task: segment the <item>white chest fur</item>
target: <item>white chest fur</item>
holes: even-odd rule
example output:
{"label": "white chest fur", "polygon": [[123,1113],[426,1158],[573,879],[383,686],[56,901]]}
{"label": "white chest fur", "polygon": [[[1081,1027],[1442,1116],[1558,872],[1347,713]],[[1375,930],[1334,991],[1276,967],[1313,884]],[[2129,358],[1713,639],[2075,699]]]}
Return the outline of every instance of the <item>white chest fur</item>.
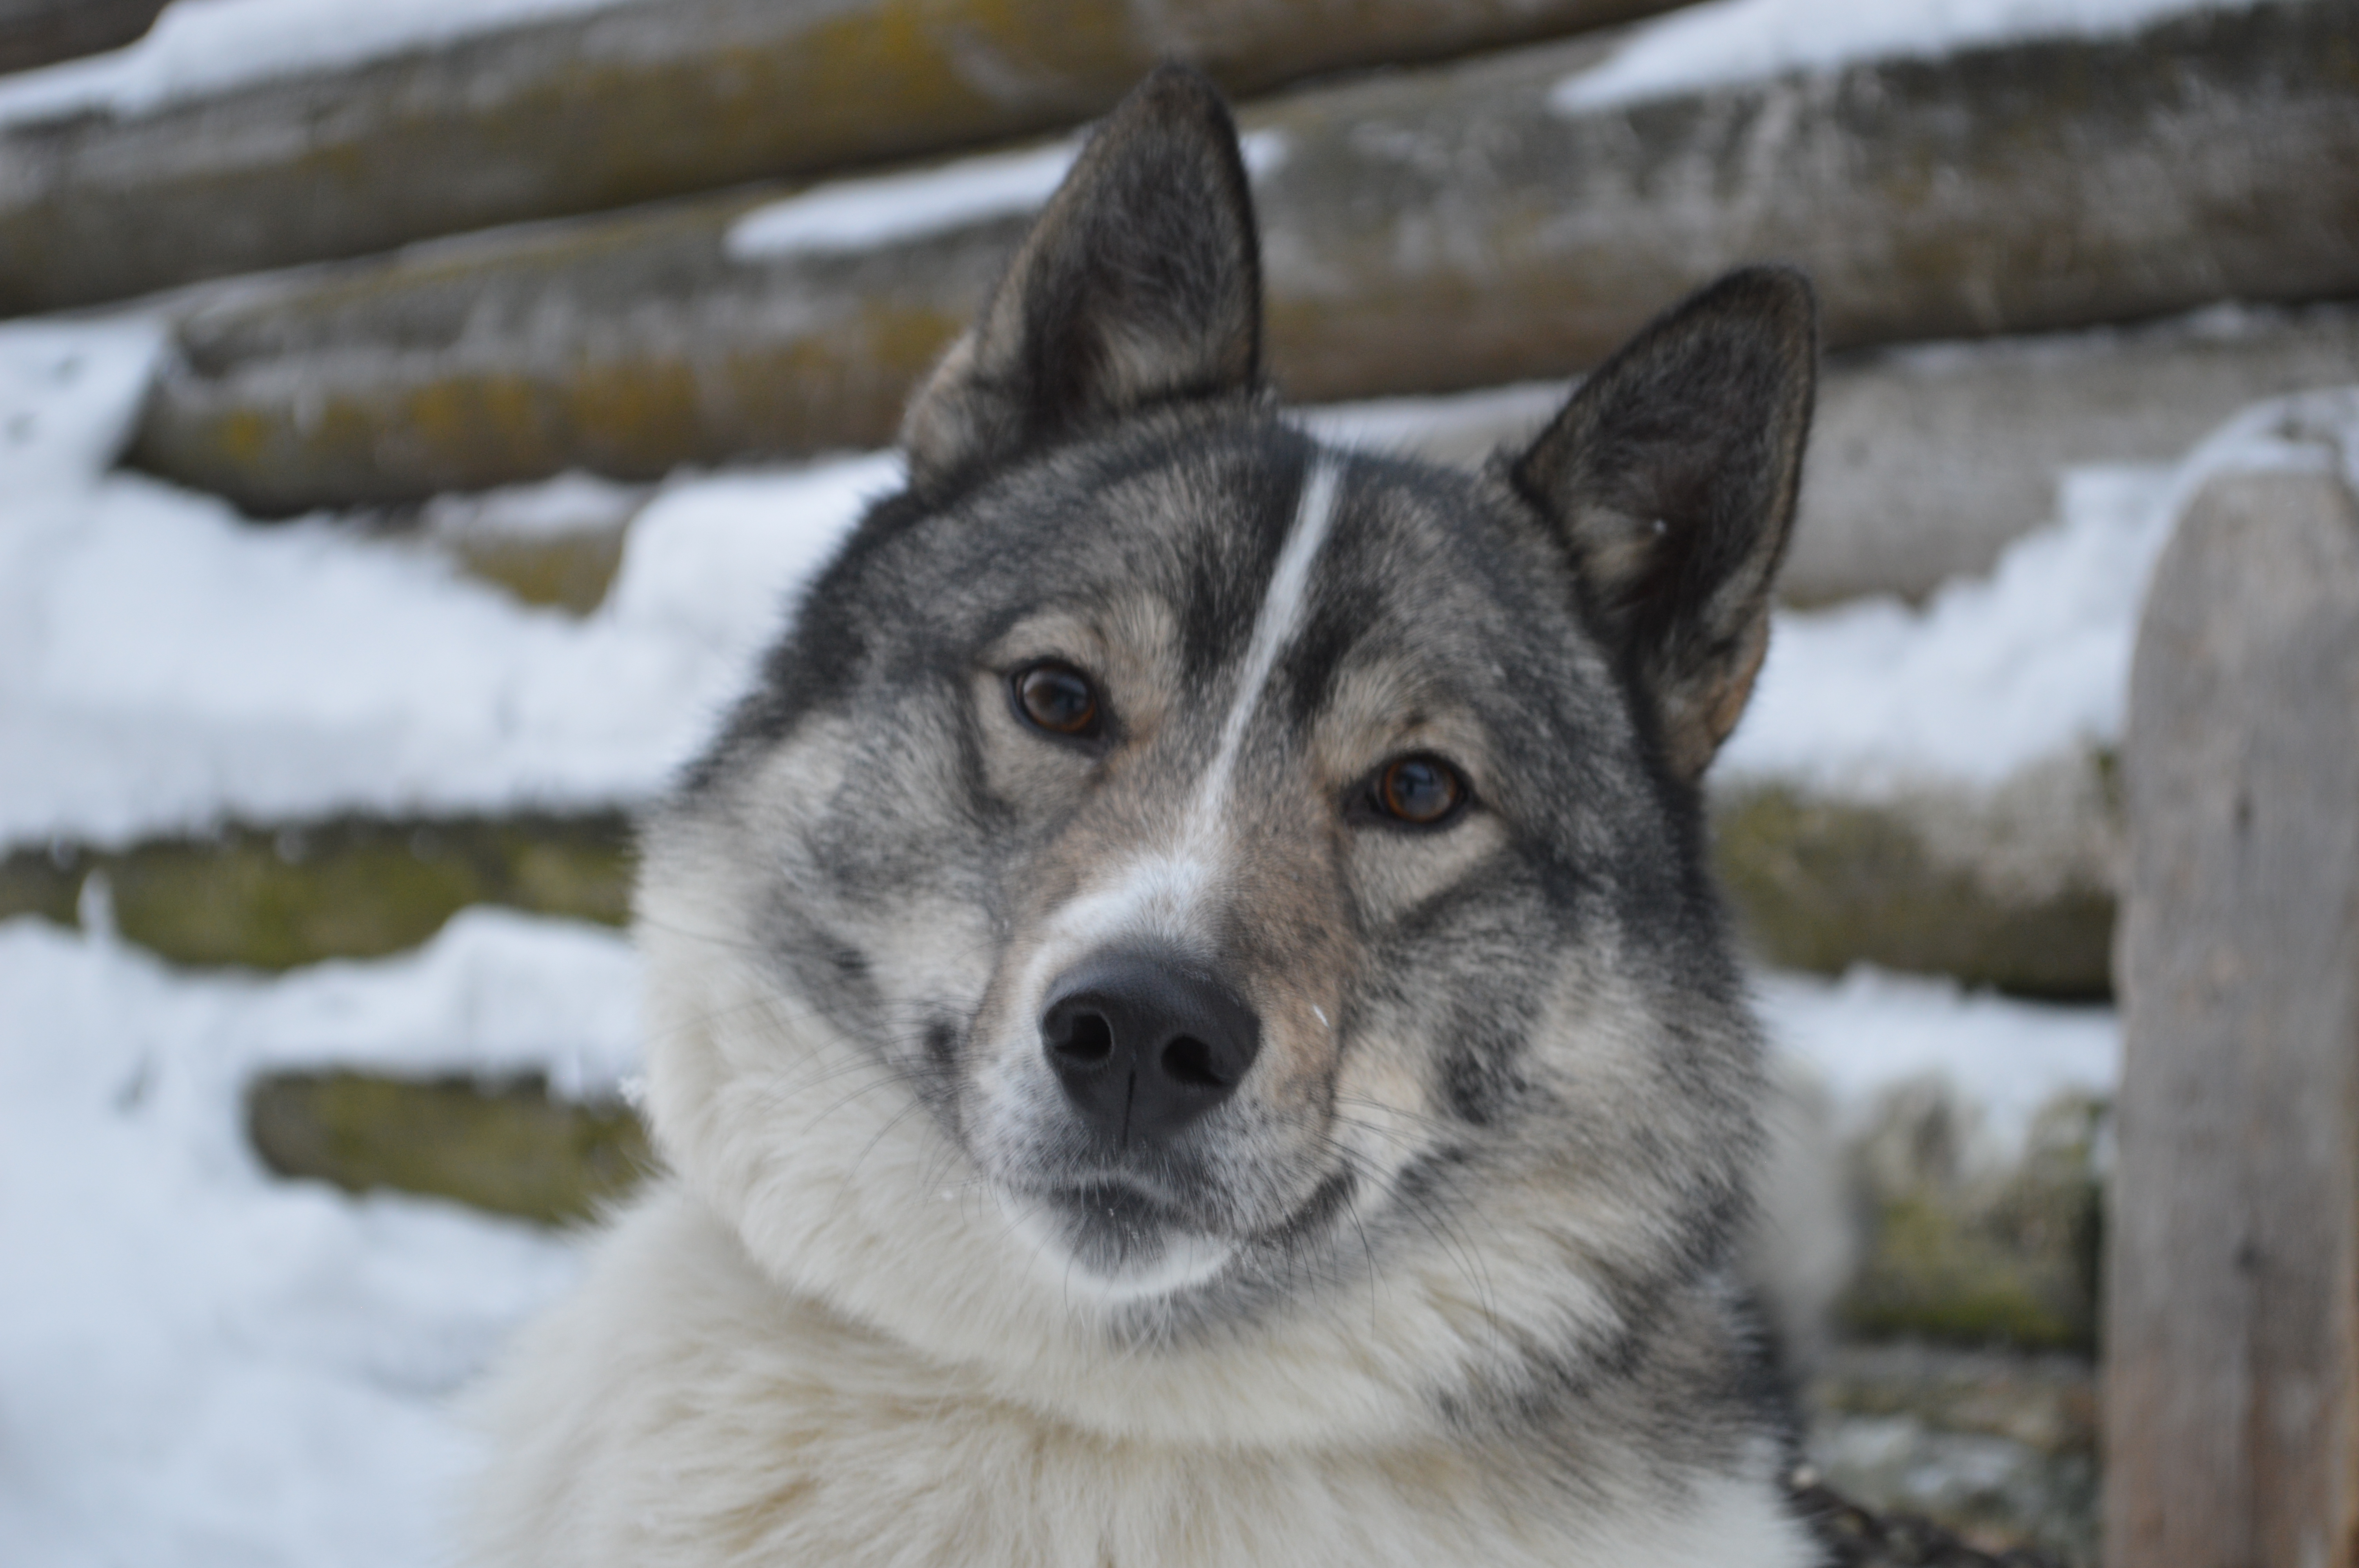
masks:
{"label": "white chest fur", "polygon": [[1425,1440],[1356,1448],[1231,1449],[1118,1441],[1038,1414],[770,1282],[695,1198],[666,1187],[644,1202],[604,1240],[584,1291],[533,1334],[484,1399],[501,1461],[481,1484],[473,1534],[475,1560],[486,1564],[1040,1564],[1047,1568],[1185,1568],[1260,1563],[1294,1565],[1614,1564],[1617,1568],[1804,1564],[1811,1554],[1762,1477],[1691,1485],[1681,1507],[1571,1509],[1562,1482],[1544,1480],[1538,1454]]}

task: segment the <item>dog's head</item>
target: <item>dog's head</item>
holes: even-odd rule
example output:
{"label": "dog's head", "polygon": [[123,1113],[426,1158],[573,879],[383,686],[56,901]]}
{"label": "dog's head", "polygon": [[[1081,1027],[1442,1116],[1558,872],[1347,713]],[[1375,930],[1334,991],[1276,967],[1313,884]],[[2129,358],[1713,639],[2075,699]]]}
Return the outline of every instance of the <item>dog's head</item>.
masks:
{"label": "dog's head", "polygon": [[1765,645],[1768,594],[1792,508],[1815,364],[1809,289],[1789,272],[1736,273],[1669,313],[1587,380],[1537,442],[1479,476],[1327,449],[1281,419],[1262,385],[1256,229],[1233,127],[1201,78],[1161,71],[1106,121],[907,419],[908,490],[878,504],[812,589],[763,682],[650,834],[640,923],[655,976],[654,1111],[667,1153],[774,1271],[954,1360],[1023,1366],[1025,1392],[1134,1425],[1104,1369],[1250,1365],[1239,1346],[1287,1339],[1289,1367],[1328,1367],[1310,1424],[1408,1396],[1432,1405],[1568,1376],[1679,1306],[1741,1218],[1757,1080],[1753,1036],[1700,860],[1695,779],[1740,712]]}

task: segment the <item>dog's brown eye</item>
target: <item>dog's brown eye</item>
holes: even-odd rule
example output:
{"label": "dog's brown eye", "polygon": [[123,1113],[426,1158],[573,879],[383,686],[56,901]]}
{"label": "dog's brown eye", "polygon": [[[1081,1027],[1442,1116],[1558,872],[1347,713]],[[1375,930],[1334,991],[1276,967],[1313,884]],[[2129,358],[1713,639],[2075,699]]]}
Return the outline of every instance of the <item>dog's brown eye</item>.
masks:
{"label": "dog's brown eye", "polygon": [[1082,673],[1062,663],[1046,662],[1023,668],[1014,676],[1013,693],[1019,713],[1036,727],[1056,736],[1082,740],[1097,733],[1101,721],[1100,707],[1093,686]]}
{"label": "dog's brown eye", "polygon": [[1462,777],[1448,763],[1431,756],[1411,756],[1389,763],[1377,777],[1375,794],[1377,805],[1386,816],[1416,827],[1434,826],[1451,816],[1466,797],[1467,788]]}

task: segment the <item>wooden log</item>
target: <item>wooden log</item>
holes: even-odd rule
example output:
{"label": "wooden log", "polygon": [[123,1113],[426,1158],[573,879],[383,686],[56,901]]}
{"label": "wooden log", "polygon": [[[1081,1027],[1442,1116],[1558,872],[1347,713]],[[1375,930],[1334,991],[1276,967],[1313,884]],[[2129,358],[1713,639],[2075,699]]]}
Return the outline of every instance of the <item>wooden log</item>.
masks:
{"label": "wooden log", "polygon": [[554,1097],[541,1076],[492,1082],[465,1077],[413,1079],[332,1069],[267,1074],[249,1084],[245,1099],[247,1139],[265,1164],[277,1175],[326,1181],[354,1194],[386,1189],[439,1197],[553,1226],[585,1224],[632,1190],[657,1163],[635,1111],[618,1103],[578,1104]]}
{"label": "wooden log", "polygon": [[2332,177],[2359,160],[2359,91],[2345,63],[2359,46],[2359,18],[2344,8],[2277,0],[2242,10],[2194,13],[2123,38],[2030,39],[1930,59],[1894,59],[1571,114],[1548,105],[1563,72],[1541,49],[1273,103],[1266,122],[1294,146],[1264,195],[1274,360],[1284,384],[1303,398],[1484,384],[1593,364],[1669,299],[1741,263],[1772,257],[1806,267],[1818,287],[1827,346],[1837,349],[2125,321],[2227,298],[2307,300],[2359,291],[2359,188]]}
{"label": "wooden log", "polygon": [[2125,755],[2130,867],[2118,964],[2125,988],[2125,1058],[2109,1241],[2105,1555],[2116,1568],[2325,1568],[2359,1562],[2359,501],[2329,472],[2241,474],[2215,481],[2189,509],[2158,570],[2136,651]]}
{"label": "wooden log", "polygon": [[0,0],[0,72],[19,70],[116,48],[135,40],[149,29],[166,0]]}
{"label": "wooden log", "polygon": [[[2169,464],[2240,409],[2274,396],[2359,379],[2359,308],[2330,304],[2284,311],[2233,307],[2130,328],[1911,346],[1833,356],[1823,365],[1794,536],[1777,582],[1786,602],[1818,605],[1872,592],[1921,599],[1951,578],[1986,573],[2013,539],[2057,517],[2060,481],[2073,466]],[[1564,402],[1563,384],[1533,383],[1469,394],[1334,406],[1306,411],[1310,427],[1332,438],[1474,467],[1498,449],[1529,440]]]}
{"label": "wooden log", "polygon": [[1856,963],[1953,977],[1968,984],[2059,1000],[2096,1000],[2112,995],[2111,957],[2119,849],[2117,810],[2107,762],[2095,755],[2062,756],[1990,790],[1925,783],[1894,798],[1870,802],[1832,797],[1774,781],[1741,780],[1714,785],[1711,801],[1712,862],[1750,952],[1773,966],[1838,974]]}
{"label": "wooden log", "polygon": [[1824,602],[1875,591],[1922,597],[1953,576],[1986,573],[2015,537],[2056,517],[2063,472],[2073,465],[2169,463],[2241,408],[2275,395],[2359,380],[2359,308],[2327,307],[2288,312],[2210,313],[2139,329],[1905,349],[1851,357],[1823,376],[1794,542],[1781,575],[1780,591],[1792,602]]}
{"label": "wooden log", "polygon": [[233,825],[203,837],[158,839],[111,851],[68,846],[24,848],[0,858],[0,917],[38,914],[64,924],[75,921],[84,882],[93,873],[106,877],[115,926],[125,939],[179,964],[282,969],[334,957],[369,957],[402,951],[425,942],[461,909],[482,903],[620,925],[628,916],[632,830],[620,812],[562,816],[525,812],[504,817],[454,817],[408,821],[351,817],[259,827]]}
{"label": "wooden log", "polygon": [[273,81],[125,118],[89,114],[0,129],[0,314],[62,308],[210,277],[379,251],[423,238],[898,157],[1068,125],[1103,111],[1159,59],[1194,59],[1240,94],[1353,66],[1429,59],[1596,27],[1661,9],[1669,0],[1193,0],[1187,6],[1014,0],[645,0],[513,27],[343,70]]}
{"label": "wooden log", "polygon": [[[2132,37],[2016,43],[1936,60],[1889,61],[1571,114],[1549,105],[1559,82],[1601,58],[1601,44],[1582,39],[1314,90],[1248,107],[1243,118],[1283,150],[1259,180],[1273,370],[1298,402],[1441,391],[1577,373],[1690,287],[1747,259],[1784,258],[1813,272],[1832,348],[2070,328],[2185,310],[2224,297],[2289,301],[2359,296],[2359,90],[2345,63],[2359,50],[2359,14],[2345,6],[2269,0],[2248,9],[2184,16]],[[179,355],[158,386],[136,449],[139,464],[265,513],[491,487],[578,467],[627,480],[655,477],[674,465],[886,443],[910,385],[972,314],[1025,220],[1003,215],[868,251],[732,257],[725,236],[760,195],[747,193],[630,215],[450,243],[410,255],[234,289],[183,311]]]}

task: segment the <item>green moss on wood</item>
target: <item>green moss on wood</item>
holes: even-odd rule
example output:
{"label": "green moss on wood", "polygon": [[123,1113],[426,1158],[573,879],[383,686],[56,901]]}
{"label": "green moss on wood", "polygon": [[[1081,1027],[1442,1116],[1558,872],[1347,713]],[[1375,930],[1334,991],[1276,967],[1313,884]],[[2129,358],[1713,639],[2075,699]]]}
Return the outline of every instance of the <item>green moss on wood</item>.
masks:
{"label": "green moss on wood", "polygon": [[629,1192],[654,1165],[649,1145],[635,1113],[619,1104],[581,1105],[555,1099],[538,1076],[488,1083],[460,1077],[410,1080],[338,1071],[268,1075],[249,1085],[245,1104],[248,1139],[266,1167],[283,1176],[324,1180],[353,1194],[386,1189],[440,1197],[551,1226],[582,1222]]}
{"label": "green moss on wood", "polygon": [[282,969],[327,958],[376,957],[416,947],[462,908],[482,903],[620,925],[628,916],[631,853],[629,823],[617,813],[574,816],[534,816],[402,822],[352,818],[273,828],[234,827],[209,838],[151,842],[118,852],[25,850],[0,860],[0,914],[38,914],[71,925],[84,880],[95,871],[107,877],[115,923],[124,937],[178,963]]}
{"label": "green moss on wood", "polygon": [[2087,1352],[2093,1350],[2101,1275],[2103,1195],[2091,1155],[2104,1108],[2093,1101],[2067,1097],[2041,1114],[2021,1164],[2003,1173],[1964,1177],[1941,1154],[1925,1155],[1923,1147],[1956,1149],[1955,1108],[1943,1100],[1910,1105],[1905,1099],[1878,1134],[1887,1156],[1894,1138],[1921,1146],[1914,1159],[1879,1159],[1874,1138],[1862,1158],[1870,1219],[1866,1254],[1838,1310],[1847,1330],[1871,1339],[1909,1336],[1951,1343]]}
{"label": "green moss on wood", "polygon": [[2018,896],[1995,886],[1971,864],[1945,863],[1932,854],[1905,811],[1815,797],[1772,785],[1715,801],[1713,863],[1750,946],[1772,965],[1835,974],[1858,962],[1939,975],[2024,995],[2066,1000],[2110,996],[2114,898],[2108,889],[2073,881],[2035,896]]}

